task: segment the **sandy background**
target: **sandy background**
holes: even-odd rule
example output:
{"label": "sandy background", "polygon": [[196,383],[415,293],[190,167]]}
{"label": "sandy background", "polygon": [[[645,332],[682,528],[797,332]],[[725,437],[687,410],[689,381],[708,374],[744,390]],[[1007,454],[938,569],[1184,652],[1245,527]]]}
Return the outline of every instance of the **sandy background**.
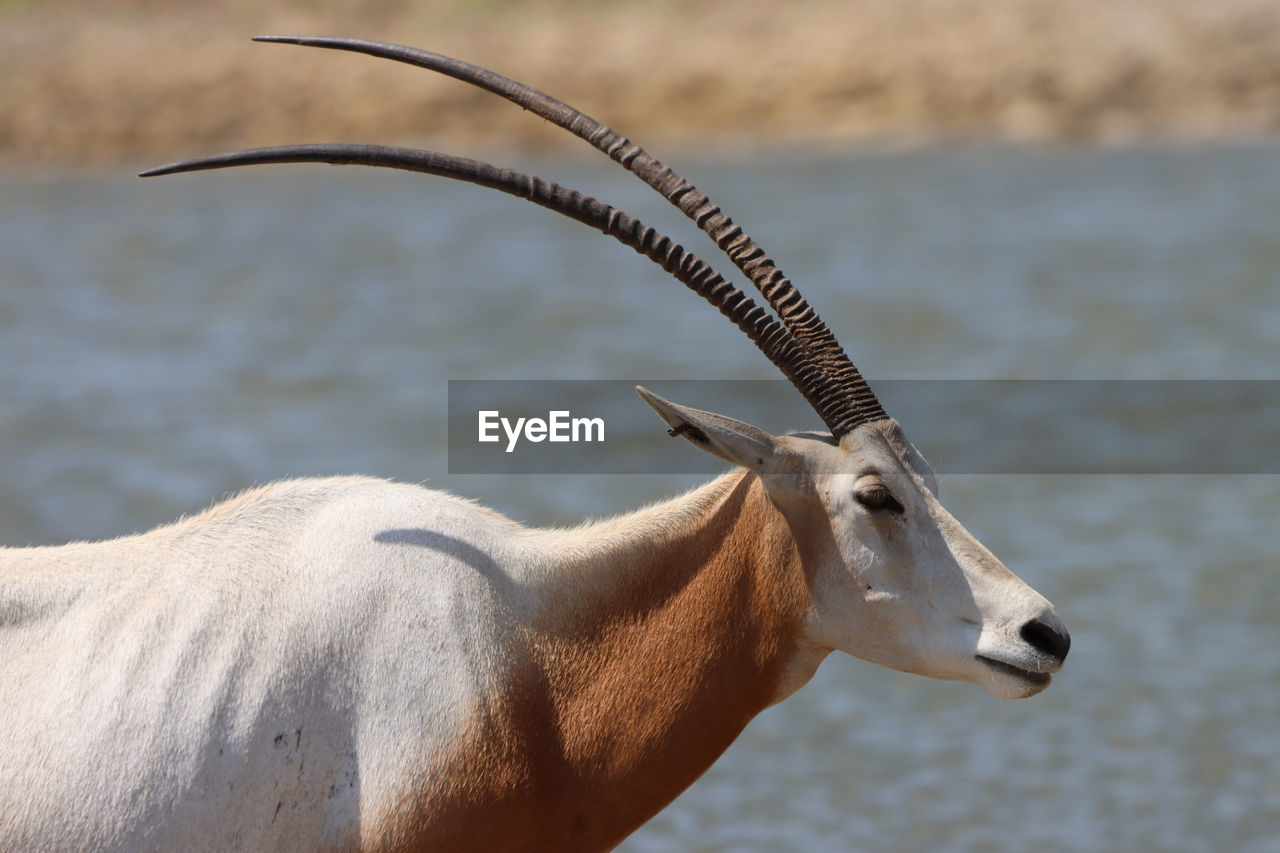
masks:
{"label": "sandy background", "polygon": [[322,0],[162,2],[158,0],[0,0],[0,168],[21,169],[146,162],[251,145],[324,140],[523,146],[562,144],[542,123],[484,93],[424,71],[366,57],[248,41],[251,35],[278,33],[348,35],[397,41],[467,58],[549,91],[654,147],[789,143],[828,144],[970,140],[1096,142],[1250,140],[1280,136],[1280,0],[812,0],[808,2],[648,2],[384,0],[357,3]]}

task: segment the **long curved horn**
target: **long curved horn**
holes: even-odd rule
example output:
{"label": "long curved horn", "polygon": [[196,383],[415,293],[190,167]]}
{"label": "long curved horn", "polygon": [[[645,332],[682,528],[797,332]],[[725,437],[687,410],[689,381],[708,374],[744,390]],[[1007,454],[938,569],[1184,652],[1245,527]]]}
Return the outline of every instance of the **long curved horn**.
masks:
{"label": "long curved horn", "polygon": [[758,304],[682,246],[630,216],[594,198],[536,176],[476,160],[429,151],[372,145],[338,144],[316,144],[260,148],[188,160],[144,171],[141,177],[250,165],[305,162],[386,167],[437,175],[496,189],[532,202],[590,226],[645,255],[721,311],[741,329],[802,394],[834,434],[840,420],[842,394],[787,330]]}
{"label": "long curved horn", "polygon": [[572,106],[527,85],[476,65],[421,49],[369,40],[326,37],[264,36],[257,41],[339,49],[395,60],[432,70],[495,93],[582,138],[649,184],[698,225],[754,284],[800,344],[844,392],[845,400],[833,431],[837,438],[861,423],[888,417],[864,378],[850,360],[831,331],[790,280],[737,224],[696,187],[630,140]]}

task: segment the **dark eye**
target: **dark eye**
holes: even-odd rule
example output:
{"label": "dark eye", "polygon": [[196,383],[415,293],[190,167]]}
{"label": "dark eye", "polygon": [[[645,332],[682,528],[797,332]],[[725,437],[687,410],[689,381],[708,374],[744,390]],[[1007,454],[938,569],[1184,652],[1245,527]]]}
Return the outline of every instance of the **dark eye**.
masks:
{"label": "dark eye", "polygon": [[876,485],[858,490],[855,494],[856,500],[864,507],[873,512],[880,512],[896,514],[901,514],[905,511],[902,505],[890,492],[884,485]]}

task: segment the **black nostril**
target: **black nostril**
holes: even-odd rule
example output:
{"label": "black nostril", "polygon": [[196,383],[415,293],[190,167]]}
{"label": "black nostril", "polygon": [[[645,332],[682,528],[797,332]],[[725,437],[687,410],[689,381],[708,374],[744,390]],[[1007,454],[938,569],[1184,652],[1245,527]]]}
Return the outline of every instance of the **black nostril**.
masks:
{"label": "black nostril", "polygon": [[1023,625],[1019,636],[1039,651],[1061,660],[1065,659],[1070,648],[1070,635],[1063,629],[1054,627],[1038,619],[1030,621]]}

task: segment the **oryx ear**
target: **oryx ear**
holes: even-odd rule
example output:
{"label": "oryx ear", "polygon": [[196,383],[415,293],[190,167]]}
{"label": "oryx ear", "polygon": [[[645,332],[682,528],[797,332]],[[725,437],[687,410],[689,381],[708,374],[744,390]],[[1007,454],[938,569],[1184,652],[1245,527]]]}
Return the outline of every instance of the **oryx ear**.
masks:
{"label": "oryx ear", "polygon": [[749,424],[723,415],[683,406],[664,399],[640,386],[636,386],[637,392],[659,415],[669,426],[668,435],[682,436],[698,447],[730,463],[745,467],[759,475],[773,469],[778,456],[776,439],[772,435]]}

